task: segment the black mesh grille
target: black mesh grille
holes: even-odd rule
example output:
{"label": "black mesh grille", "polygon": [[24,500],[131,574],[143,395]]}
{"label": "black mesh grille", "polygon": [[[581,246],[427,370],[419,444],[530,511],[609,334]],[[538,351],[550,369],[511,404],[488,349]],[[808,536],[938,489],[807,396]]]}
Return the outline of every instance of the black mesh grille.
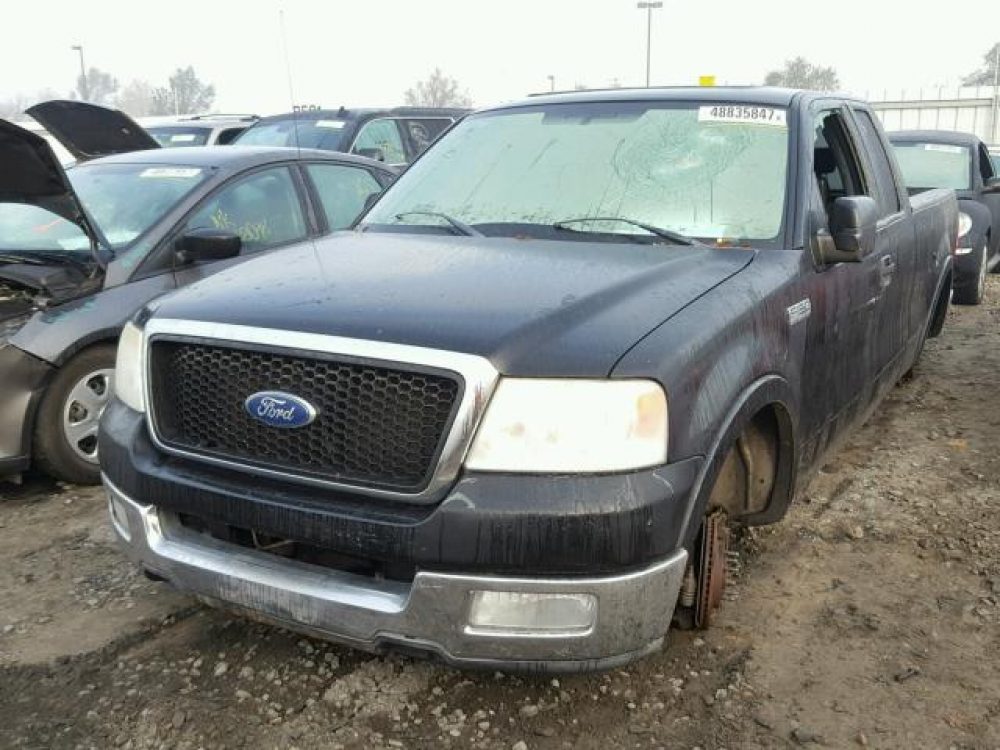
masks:
{"label": "black mesh grille", "polygon": [[[161,340],[152,343],[150,358],[152,407],[159,437],[166,445],[250,464],[354,484],[413,492],[421,490],[428,482],[460,400],[461,382],[449,373],[390,368],[357,362],[204,344]],[[319,414],[311,424],[295,429],[272,428],[251,417],[243,407],[248,396],[263,390],[285,391],[311,402]]]}

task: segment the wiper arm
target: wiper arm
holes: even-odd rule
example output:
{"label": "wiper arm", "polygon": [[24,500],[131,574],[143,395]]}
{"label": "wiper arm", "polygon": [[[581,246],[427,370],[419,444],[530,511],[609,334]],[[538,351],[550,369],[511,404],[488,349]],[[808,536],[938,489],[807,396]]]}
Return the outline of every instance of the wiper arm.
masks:
{"label": "wiper arm", "polygon": [[0,263],[22,263],[32,265],[69,264],[83,268],[87,268],[89,264],[84,260],[67,253],[63,253],[48,251],[20,252],[8,252],[0,252]]}
{"label": "wiper arm", "polygon": [[421,215],[439,218],[445,221],[455,232],[465,236],[476,237],[484,237],[485,235],[471,226],[445,213],[441,212],[417,210],[413,210],[399,213],[395,215],[396,219],[402,221],[405,216],[416,215]]}
{"label": "wiper arm", "polygon": [[584,217],[561,220],[553,223],[552,227],[558,230],[571,231],[587,231],[573,228],[572,224],[588,222],[618,222],[638,227],[652,234],[668,240],[675,244],[690,246],[696,244],[694,240],[684,235],[671,230],[658,227],[635,220],[623,217],[613,217]]}

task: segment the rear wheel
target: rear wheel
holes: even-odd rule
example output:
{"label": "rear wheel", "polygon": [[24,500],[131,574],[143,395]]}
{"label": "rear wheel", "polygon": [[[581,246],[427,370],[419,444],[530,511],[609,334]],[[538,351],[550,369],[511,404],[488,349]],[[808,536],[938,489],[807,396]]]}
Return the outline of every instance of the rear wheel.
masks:
{"label": "rear wheel", "polygon": [[988,260],[988,247],[985,243],[977,252],[978,268],[975,280],[967,286],[955,290],[953,294],[953,300],[956,304],[967,305],[979,305],[984,297]]}
{"label": "rear wheel", "polygon": [[39,469],[58,479],[79,484],[97,484],[100,478],[97,433],[100,418],[113,392],[115,347],[109,344],[95,346],[77,355],[59,370],[43,398],[36,418],[33,446],[34,461]]}

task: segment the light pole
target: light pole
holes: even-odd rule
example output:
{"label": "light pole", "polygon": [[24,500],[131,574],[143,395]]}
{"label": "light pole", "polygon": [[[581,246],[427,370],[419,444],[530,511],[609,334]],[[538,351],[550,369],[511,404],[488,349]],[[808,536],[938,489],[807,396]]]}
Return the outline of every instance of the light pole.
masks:
{"label": "light pole", "polygon": [[651,2],[645,1],[637,3],[637,8],[647,10],[647,38],[646,61],[646,88],[650,86],[651,41],[651,30],[652,10],[662,8],[663,4],[661,0]]}
{"label": "light pole", "polygon": [[80,82],[79,86],[81,99],[85,101],[89,100],[89,84],[87,78],[82,45],[72,45],[71,49],[78,52],[79,56],[80,70]]}
{"label": "light pole", "polygon": [[555,90],[555,79],[554,75],[549,74],[547,78],[550,84],[550,92],[554,92]]}

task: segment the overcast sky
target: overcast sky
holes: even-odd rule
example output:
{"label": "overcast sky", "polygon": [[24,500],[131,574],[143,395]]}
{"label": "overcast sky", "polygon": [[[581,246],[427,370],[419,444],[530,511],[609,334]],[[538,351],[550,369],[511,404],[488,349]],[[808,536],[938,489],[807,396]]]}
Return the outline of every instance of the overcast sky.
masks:
{"label": "overcast sky", "polygon": [[[288,110],[290,101],[278,12],[283,8],[296,101],[327,106],[397,105],[408,87],[436,67],[459,80],[478,106],[517,98],[549,87],[547,76],[554,75],[557,88],[643,84],[645,72],[646,17],[633,0],[330,0],[243,0],[239,2],[180,0],[154,4],[135,0],[46,0],[8,8],[0,54],[0,99],[50,88],[64,96],[74,85],[79,63],[72,44],[83,44],[86,64],[112,73],[123,84],[136,77],[161,86],[175,67],[193,65],[201,78],[217,87],[217,111],[269,113]],[[969,0],[951,5],[900,0],[666,0],[653,17],[652,80],[655,85],[694,84],[701,74],[715,74],[719,83],[760,83],[767,71],[796,55],[837,68],[843,87],[858,93],[957,84],[962,76],[980,65],[983,53],[1000,39],[1000,0]]]}

